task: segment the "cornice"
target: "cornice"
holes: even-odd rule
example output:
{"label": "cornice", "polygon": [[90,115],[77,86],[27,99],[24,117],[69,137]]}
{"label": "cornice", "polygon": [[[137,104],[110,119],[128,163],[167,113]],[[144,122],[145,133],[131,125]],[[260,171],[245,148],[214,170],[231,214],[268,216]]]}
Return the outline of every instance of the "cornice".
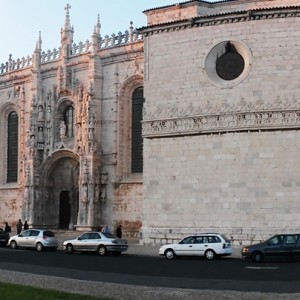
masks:
{"label": "cornice", "polygon": [[267,103],[263,101],[258,101],[255,103],[246,103],[243,99],[236,105],[231,105],[225,102],[220,105],[213,106],[209,103],[203,107],[196,107],[191,105],[185,108],[179,108],[175,106],[170,106],[163,108],[145,109],[143,117],[143,128],[142,133],[144,138],[151,138],[205,134],[233,132],[271,130],[300,129],[300,101],[281,101],[277,100],[271,103]]}
{"label": "cornice", "polygon": [[255,21],[268,19],[291,18],[296,18],[300,17],[300,6],[292,6],[288,7],[269,8],[248,10],[218,14],[196,17],[194,18],[165,23],[158,24],[146,27],[139,28],[139,33],[140,32],[146,36],[154,34],[165,33],[165,32],[174,31],[195,27],[203,27],[212,26],[230,23],[234,23],[251,21],[255,20]]}

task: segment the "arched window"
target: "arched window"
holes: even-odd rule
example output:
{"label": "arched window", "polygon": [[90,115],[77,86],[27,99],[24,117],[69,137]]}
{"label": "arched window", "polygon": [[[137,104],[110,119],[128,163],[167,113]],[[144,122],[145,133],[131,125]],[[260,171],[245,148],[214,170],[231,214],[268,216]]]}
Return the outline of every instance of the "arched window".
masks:
{"label": "arched window", "polygon": [[18,178],[18,114],[14,111],[9,114],[8,118],[7,135],[7,183],[16,182],[17,182]]}
{"label": "arched window", "polygon": [[74,136],[74,108],[71,106],[69,106],[66,110],[64,116],[64,120],[66,127],[66,135],[69,139],[70,138]]}
{"label": "arched window", "polygon": [[139,87],[133,92],[132,99],[132,124],[131,157],[131,173],[143,173],[143,148],[142,129],[142,125],[141,120],[142,122],[143,105],[144,101],[143,92],[143,87]]}

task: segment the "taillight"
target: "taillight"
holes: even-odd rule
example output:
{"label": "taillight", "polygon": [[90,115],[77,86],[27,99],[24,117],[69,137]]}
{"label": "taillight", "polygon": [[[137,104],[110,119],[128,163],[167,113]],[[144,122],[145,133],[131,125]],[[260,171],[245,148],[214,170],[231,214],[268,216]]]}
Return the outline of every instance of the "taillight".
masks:
{"label": "taillight", "polygon": [[45,240],[47,239],[47,237],[43,235],[42,239],[43,237],[43,240]]}

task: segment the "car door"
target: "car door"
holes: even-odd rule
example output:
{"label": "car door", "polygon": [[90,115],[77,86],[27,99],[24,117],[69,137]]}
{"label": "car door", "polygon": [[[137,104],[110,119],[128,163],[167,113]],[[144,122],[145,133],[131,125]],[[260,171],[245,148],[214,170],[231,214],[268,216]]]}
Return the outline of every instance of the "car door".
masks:
{"label": "car door", "polygon": [[75,251],[87,251],[87,246],[89,238],[89,233],[85,233],[79,237],[73,245]]}
{"label": "car door", "polygon": [[36,244],[40,231],[38,230],[31,230],[30,232],[30,236],[28,238],[28,247],[30,247],[34,248]]}
{"label": "car door", "polygon": [[292,234],[290,235],[286,235],[284,238],[284,246],[283,244],[284,250],[284,256],[291,257],[297,256],[297,249],[298,235],[296,234]]}
{"label": "car door", "polygon": [[174,249],[176,254],[182,256],[189,256],[193,255],[194,247],[195,247],[194,242],[195,238],[194,236],[190,236],[177,243],[179,244],[174,245]]}
{"label": "car door", "polygon": [[30,238],[31,230],[26,230],[22,232],[21,231],[21,235],[20,233],[17,238],[17,242],[18,246],[23,247],[30,247],[30,243],[29,238]]}
{"label": "car door", "polygon": [[273,257],[280,256],[284,256],[284,244],[283,246],[284,236],[282,235],[277,235],[266,241],[264,248],[264,255],[267,257]]}
{"label": "car door", "polygon": [[208,237],[206,236],[196,236],[194,240],[194,243],[192,249],[192,254],[190,255],[199,256],[203,256],[205,252],[208,247]]}
{"label": "car door", "polygon": [[89,237],[88,246],[90,250],[91,248],[91,251],[97,251],[98,247],[101,242],[101,238],[99,234],[95,232],[94,233],[90,233]]}

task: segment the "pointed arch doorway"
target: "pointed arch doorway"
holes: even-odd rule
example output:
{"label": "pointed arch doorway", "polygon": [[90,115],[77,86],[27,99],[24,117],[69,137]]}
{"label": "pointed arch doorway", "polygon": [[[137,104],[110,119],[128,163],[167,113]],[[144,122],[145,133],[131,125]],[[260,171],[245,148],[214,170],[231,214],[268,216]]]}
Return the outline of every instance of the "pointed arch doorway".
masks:
{"label": "pointed arch doorway", "polygon": [[44,190],[45,196],[41,200],[42,210],[41,219],[42,219],[39,223],[48,225],[52,228],[65,229],[73,229],[77,223],[79,204],[79,160],[73,155],[66,151],[62,151],[56,153],[56,157],[52,157],[53,160],[48,162],[48,170],[44,178]]}

